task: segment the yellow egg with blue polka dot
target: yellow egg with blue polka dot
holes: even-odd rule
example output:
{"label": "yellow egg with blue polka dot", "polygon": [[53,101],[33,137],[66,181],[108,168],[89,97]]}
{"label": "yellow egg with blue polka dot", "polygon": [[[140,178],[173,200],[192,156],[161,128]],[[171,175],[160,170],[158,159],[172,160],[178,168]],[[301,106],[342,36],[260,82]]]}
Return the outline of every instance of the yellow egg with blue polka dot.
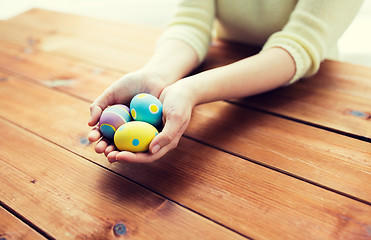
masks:
{"label": "yellow egg with blue polka dot", "polygon": [[157,129],[152,125],[146,122],[138,121],[131,121],[119,127],[115,133],[114,138],[114,142],[116,146],[120,151],[141,152],[145,152],[149,150],[149,145],[153,139],[158,133]]}
{"label": "yellow egg with blue polka dot", "polygon": [[130,103],[130,111],[132,118],[136,121],[143,121],[151,124],[156,127],[160,126],[162,122],[162,106],[163,108],[161,101],[154,96],[150,94],[146,93],[140,93],[133,97],[133,98]]}

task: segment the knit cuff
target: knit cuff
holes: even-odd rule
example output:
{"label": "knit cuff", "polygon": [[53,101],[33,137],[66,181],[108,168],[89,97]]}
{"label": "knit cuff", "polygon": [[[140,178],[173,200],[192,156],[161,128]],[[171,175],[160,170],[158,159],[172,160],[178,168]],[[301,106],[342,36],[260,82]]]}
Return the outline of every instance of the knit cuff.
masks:
{"label": "knit cuff", "polygon": [[186,26],[177,26],[177,27],[167,29],[160,37],[157,42],[157,46],[158,45],[167,40],[172,39],[176,39],[182,41],[187,44],[192,48],[194,49],[198,57],[198,62],[201,63],[204,59],[205,58],[208,51],[210,45],[211,37],[198,36],[198,34],[196,33],[193,34],[189,32],[192,30],[190,29]]}

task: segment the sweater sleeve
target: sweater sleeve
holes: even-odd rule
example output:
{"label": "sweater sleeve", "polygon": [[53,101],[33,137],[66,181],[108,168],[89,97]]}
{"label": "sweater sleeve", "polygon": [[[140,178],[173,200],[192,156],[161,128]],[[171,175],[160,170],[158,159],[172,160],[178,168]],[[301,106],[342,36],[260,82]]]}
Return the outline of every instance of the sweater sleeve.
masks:
{"label": "sweater sleeve", "polygon": [[158,44],[168,39],[178,39],[190,45],[197,53],[199,62],[203,61],[207,53],[211,40],[211,36],[212,28],[215,16],[215,5],[214,0],[181,0],[176,10],[174,15],[163,34],[159,37]]}
{"label": "sweater sleeve", "polygon": [[360,8],[362,4],[363,0],[323,0],[319,1],[315,0],[299,0],[294,10],[291,14],[289,20],[282,30],[271,35],[265,44],[263,50],[274,47],[279,47],[285,49],[292,57],[296,65],[296,73],[289,83],[292,83],[303,77],[307,77],[315,74],[318,70],[321,62],[327,55],[327,51],[334,45],[350,24]]}

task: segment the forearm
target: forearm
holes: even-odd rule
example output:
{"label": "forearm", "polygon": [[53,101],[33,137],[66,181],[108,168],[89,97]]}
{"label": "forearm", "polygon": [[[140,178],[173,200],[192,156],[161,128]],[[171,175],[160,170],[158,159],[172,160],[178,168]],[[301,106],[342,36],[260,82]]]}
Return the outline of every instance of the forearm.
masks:
{"label": "forearm", "polygon": [[175,39],[170,39],[163,42],[157,46],[153,55],[143,68],[162,77],[163,80],[166,81],[168,85],[182,78],[191,72],[197,66],[199,61],[196,53],[194,49],[187,44],[179,40]]}
{"label": "forearm", "polygon": [[283,85],[289,81],[294,76],[295,70],[295,64],[291,56],[284,50],[280,48],[272,48],[256,55],[228,65],[218,68],[206,71],[190,77],[183,79],[177,83],[180,88],[188,90],[191,94],[194,105],[200,104],[213,101],[244,97],[250,96],[271,90]]}

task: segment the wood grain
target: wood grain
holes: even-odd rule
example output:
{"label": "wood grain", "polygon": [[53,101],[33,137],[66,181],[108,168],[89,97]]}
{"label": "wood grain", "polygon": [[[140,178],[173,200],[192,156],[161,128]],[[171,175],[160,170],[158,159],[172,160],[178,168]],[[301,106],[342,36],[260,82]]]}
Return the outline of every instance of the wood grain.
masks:
{"label": "wood grain", "polygon": [[98,67],[81,63],[49,54],[30,48],[26,46],[22,46],[0,40],[0,69],[16,76],[21,76],[45,86],[67,92],[77,97],[92,101],[106,88],[119,78],[124,73],[114,72]]}
{"label": "wood grain", "polygon": [[5,140],[0,145],[0,160],[1,169],[7,173],[1,176],[1,200],[56,239],[118,239],[113,230],[114,225],[118,223],[124,223],[128,232],[121,237],[127,239],[199,239],[206,235],[212,239],[244,239],[243,237],[166,199],[80,157],[27,131],[0,119],[0,134]]}
{"label": "wood grain", "polygon": [[[245,160],[189,140],[183,139],[179,147],[164,158],[154,164],[146,165],[107,165],[100,156],[95,154],[90,146],[85,146],[79,143],[79,138],[87,133],[85,118],[82,113],[88,107],[88,103],[65,94],[12,77],[8,77],[6,81],[1,82],[0,115],[56,144],[109,168],[179,203],[184,206],[247,236],[262,239],[282,238],[287,239],[295,239],[305,236],[306,239],[313,239],[318,237],[326,239],[351,238],[355,236],[367,239],[368,223],[371,219],[370,206],[353,200],[283,174],[255,164]],[[197,125],[202,124],[202,120],[195,115],[194,121]],[[97,186],[93,185],[91,191],[97,191]],[[62,166],[60,171],[71,171]],[[75,180],[72,182],[80,182],[83,180]]]}
{"label": "wood grain", "polygon": [[[0,23],[0,39],[54,54],[95,64],[99,68],[115,69],[121,73],[129,72],[137,69],[143,65],[153,52],[154,45],[162,30],[145,26],[104,21],[62,13],[57,13],[39,9],[34,9],[6,22]],[[371,83],[370,68],[330,61],[325,61],[321,66],[321,71],[312,78],[300,81],[294,85],[272,92],[240,101],[243,105],[286,116],[291,118],[356,136],[370,142],[371,130],[370,124],[371,116],[370,95]],[[258,52],[258,48],[241,44],[216,41],[211,47],[205,62],[196,72],[224,65],[249,56]]]}
{"label": "wood grain", "polygon": [[197,107],[194,112],[194,116],[198,120],[192,121],[185,134],[209,145],[238,155],[272,168],[280,170],[344,193],[371,202],[371,189],[363,183],[371,181],[371,165],[369,161],[371,157],[371,144],[316,128],[285,120],[281,118],[267,115],[223,102],[218,102]]}
{"label": "wood grain", "polygon": [[[367,141],[371,141],[371,68],[357,65],[327,60],[321,64],[319,72],[315,75],[309,78],[301,80],[291,86],[285,87],[263,94],[243,99],[235,99],[231,101],[244,106],[262,110],[281,115],[323,127],[350,134],[362,138]],[[250,56],[258,52],[258,49],[249,46],[236,43],[217,42],[211,47],[204,64],[200,67],[199,71],[221,66]]]}
{"label": "wood grain", "polygon": [[[75,16],[70,14],[60,13],[38,9],[34,9],[5,22],[0,22],[0,35],[2,39],[21,44],[26,44],[31,47],[35,48],[58,55],[61,55],[97,64],[99,66],[110,69],[114,68],[126,72],[132,71],[142,66],[146,62],[153,51],[156,41],[161,31],[160,29],[140,25],[117,23],[86,17]],[[112,36],[108,33],[116,33]]]}
{"label": "wood grain", "polygon": [[[220,102],[219,103],[199,106],[193,115],[197,120],[193,121],[186,135],[224,150],[250,158],[263,164],[292,174],[364,200],[371,203],[371,189],[367,186],[362,187],[362,183],[371,180],[370,171],[370,165],[367,159],[371,158],[370,144],[293,122],[253,111],[246,110],[240,107]],[[17,75],[23,76],[43,85],[52,81],[63,73],[73,80],[72,84],[57,86],[45,85],[52,88],[56,88],[82,98],[92,100],[101,93],[101,91],[115,80],[120,75],[112,71],[106,71],[100,74],[94,74],[94,66],[79,64],[43,53],[36,50],[31,54],[22,53],[21,49],[15,45],[3,43],[0,52],[5,53],[0,56],[0,68]],[[87,113],[85,119],[81,119],[81,123],[87,122],[88,108],[79,111]],[[83,138],[85,134],[76,128],[79,138]],[[233,138],[233,134],[238,134],[238,132],[245,132],[237,138]],[[218,136],[219,128],[224,129],[223,134]],[[353,127],[360,129],[362,125],[358,124]],[[73,142],[78,143],[78,136]],[[333,99],[339,99],[336,94]],[[243,146],[248,142],[248,147]],[[12,59],[24,59],[21,61]],[[233,117],[225,117],[233,114]],[[85,153],[92,157],[91,153]]]}
{"label": "wood grain", "polygon": [[326,61],[321,65],[321,69],[318,74],[311,78],[302,80],[291,86],[279,89],[272,92],[241,100],[235,101],[243,105],[268,111],[286,116],[313,124],[322,126],[327,128],[357,136],[371,142],[371,68],[347,64],[341,64],[331,61]]}
{"label": "wood grain", "polygon": [[[207,104],[195,108],[191,124],[177,149],[153,164],[108,164],[105,156],[94,153],[93,146],[87,142],[89,103],[118,77],[143,65],[152,53],[155,42],[162,30],[138,25],[117,23],[35,9],[7,21],[0,22],[0,160],[2,173],[0,177],[0,200],[52,236],[63,239],[117,239],[112,230],[115,223],[122,222],[129,228],[124,239],[203,239],[206,235],[210,239],[311,239],[369,239],[371,226],[371,188],[368,183],[371,179],[371,144],[367,142],[370,138],[370,68],[326,60],[317,75],[288,87],[247,99]],[[205,62],[196,72],[220,66],[257,53],[259,49],[245,45],[215,41]],[[307,123],[308,125],[263,113],[265,111]],[[313,126],[319,126],[356,137],[362,140],[320,129]]]}
{"label": "wood grain", "polygon": [[26,240],[38,240],[47,239],[41,235],[14,216],[4,209],[5,208],[0,207],[0,239],[9,240],[15,240],[19,239]]}

